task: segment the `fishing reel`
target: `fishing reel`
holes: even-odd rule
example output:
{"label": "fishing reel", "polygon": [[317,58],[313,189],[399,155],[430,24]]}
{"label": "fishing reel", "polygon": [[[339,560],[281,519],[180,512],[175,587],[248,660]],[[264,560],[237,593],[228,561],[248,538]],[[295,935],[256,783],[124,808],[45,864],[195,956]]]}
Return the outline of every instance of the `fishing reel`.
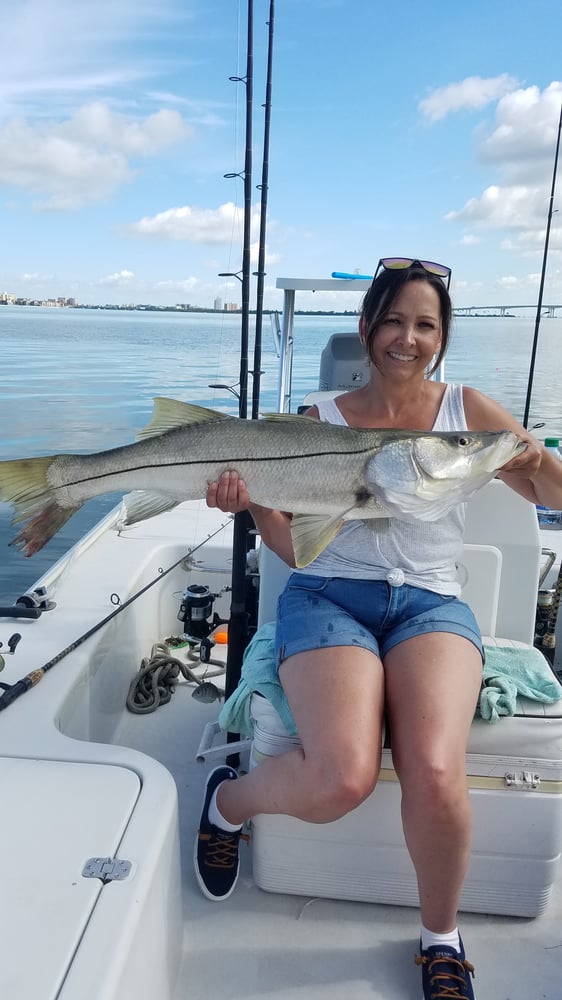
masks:
{"label": "fishing reel", "polygon": [[183,639],[199,643],[207,638],[216,627],[225,622],[213,610],[214,601],[220,595],[212,593],[207,585],[191,584],[182,593],[180,606],[177,617],[183,624]]}

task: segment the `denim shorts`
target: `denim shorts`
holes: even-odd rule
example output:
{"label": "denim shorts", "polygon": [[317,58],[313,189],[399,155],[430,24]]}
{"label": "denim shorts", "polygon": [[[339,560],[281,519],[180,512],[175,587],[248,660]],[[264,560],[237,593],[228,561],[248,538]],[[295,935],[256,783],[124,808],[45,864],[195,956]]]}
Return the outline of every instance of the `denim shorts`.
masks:
{"label": "denim shorts", "polygon": [[393,586],[386,581],[328,578],[293,572],[279,598],[276,633],[276,654],[278,665],[292,655],[314,649],[338,646],[357,646],[365,648],[381,658],[397,644],[411,637],[432,632],[445,632],[463,636],[475,645],[483,658],[483,650],[481,634],[473,613],[467,604],[453,596],[444,596],[431,591],[409,585]]}

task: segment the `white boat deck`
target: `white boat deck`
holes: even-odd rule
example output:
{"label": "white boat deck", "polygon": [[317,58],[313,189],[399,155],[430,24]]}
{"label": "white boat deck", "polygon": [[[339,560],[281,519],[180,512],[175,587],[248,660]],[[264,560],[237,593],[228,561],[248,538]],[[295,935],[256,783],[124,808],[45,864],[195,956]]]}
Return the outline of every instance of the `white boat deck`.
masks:
{"label": "white boat deck", "polygon": [[[402,1000],[420,997],[420,973],[413,960],[419,934],[419,916],[414,908],[265,893],[254,885],[251,868],[251,847],[241,846],[241,878],[234,895],[223,903],[211,903],[201,895],[194,878],[192,856],[204,781],[212,765],[194,762],[201,723],[216,716],[214,706],[197,706],[186,689],[179,689],[169,705],[149,718],[130,718],[120,735],[130,745],[155,755],[167,765],[175,777],[179,792],[183,890],[185,909],[183,962],[174,1000],[237,1000],[272,997],[282,1000],[327,1000]],[[466,913],[459,917],[467,953],[476,968],[475,993],[480,1000],[560,1000],[562,973],[562,871],[547,912],[533,920]],[[189,712],[193,727],[185,724]]]}
{"label": "white boat deck", "polygon": [[[129,682],[154,642],[182,629],[175,617],[187,573],[180,566],[89,640],[56,664],[37,686],[0,714],[0,764],[22,768],[29,777],[0,823],[0,846],[5,870],[0,921],[0,996],[16,1000],[237,1000],[241,998],[387,1000],[420,997],[419,969],[412,962],[420,927],[416,908],[266,893],[253,884],[250,847],[241,845],[241,880],[231,899],[215,904],[202,897],[194,878],[192,857],[206,774],[218,761],[195,761],[205,722],[216,719],[218,707],[193,700],[189,683],[180,683],[169,704],[146,716],[134,716],[123,709]],[[34,622],[0,622],[2,642],[17,628],[23,638],[0,679],[12,683],[50,658],[113,610],[112,593],[125,600],[175,561],[197,539],[207,538],[220,522],[204,505],[185,505],[192,511],[189,520],[181,508],[118,535],[109,530],[72,562],[53,587],[57,607]],[[562,876],[560,872],[546,913],[534,919],[461,913],[460,923],[468,955],[476,969],[475,990],[479,1000],[560,1000],[562,973]],[[202,564],[189,577],[217,589],[229,581],[228,526],[194,555]],[[81,868],[89,857],[108,855],[132,862],[132,872],[124,881],[84,883]],[[81,768],[89,790],[89,813],[63,776],[56,797],[48,795],[37,761],[48,761],[69,773]],[[115,797],[127,805],[109,837],[97,820]],[[544,544],[562,549],[562,532],[550,532]],[[76,916],[74,895],[87,892],[88,898]],[[216,609],[226,617],[229,594],[216,602]],[[109,779],[99,781],[101,768]]]}

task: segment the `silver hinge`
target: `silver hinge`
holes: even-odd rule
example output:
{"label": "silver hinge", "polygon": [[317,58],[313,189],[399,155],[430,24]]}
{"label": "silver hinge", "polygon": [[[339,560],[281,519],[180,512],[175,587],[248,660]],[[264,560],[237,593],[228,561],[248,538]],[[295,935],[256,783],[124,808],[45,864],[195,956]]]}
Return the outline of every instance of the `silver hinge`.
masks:
{"label": "silver hinge", "polygon": [[528,771],[505,773],[505,783],[507,787],[511,787],[517,790],[525,790],[530,791],[539,787],[541,782],[540,775]]}
{"label": "silver hinge", "polygon": [[106,857],[102,858],[97,857],[88,859],[85,864],[81,875],[86,878],[98,878],[105,883],[115,880],[122,880],[128,877],[132,866],[131,862],[114,858]]}

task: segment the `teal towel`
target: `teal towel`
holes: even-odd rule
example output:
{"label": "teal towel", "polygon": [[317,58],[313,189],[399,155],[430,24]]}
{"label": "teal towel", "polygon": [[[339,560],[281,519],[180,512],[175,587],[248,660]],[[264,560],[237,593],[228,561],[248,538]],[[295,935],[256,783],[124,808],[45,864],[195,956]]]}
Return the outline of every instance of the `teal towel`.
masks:
{"label": "teal towel", "polygon": [[562,687],[555,677],[547,660],[539,650],[533,647],[503,647],[484,645],[485,663],[483,669],[483,680],[477,713],[484,720],[495,724],[501,716],[511,716],[515,715],[517,697],[521,696],[538,701],[551,704],[562,699]]}
{"label": "teal towel", "polygon": [[[534,647],[484,645],[485,659],[482,684],[476,716],[491,723],[497,722],[501,716],[514,716],[518,696],[552,704],[562,699],[562,687],[555,677],[546,658]],[[223,730],[251,736],[253,729],[250,712],[251,695],[257,691],[269,700],[279,715],[289,735],[297,735],[295,723],[279,679],[275,656],[275,622],[270,622],[262,626],[256,633],[245,651],[239,684],[222,708],[218,722]]]}
{"label": "teal towel", "polygon": [[275,654],[275,622],[265,624],[258,629],[245,651],[241,671],[241,677],[237,688],[225,703],[219,715],[218,721],[221,729],[251,737],[253,730],[250,712],[251,695],[257,692],[269,700],[279,715],[289,735],[296,735],[297,731],[295,723],[279,679]]}

